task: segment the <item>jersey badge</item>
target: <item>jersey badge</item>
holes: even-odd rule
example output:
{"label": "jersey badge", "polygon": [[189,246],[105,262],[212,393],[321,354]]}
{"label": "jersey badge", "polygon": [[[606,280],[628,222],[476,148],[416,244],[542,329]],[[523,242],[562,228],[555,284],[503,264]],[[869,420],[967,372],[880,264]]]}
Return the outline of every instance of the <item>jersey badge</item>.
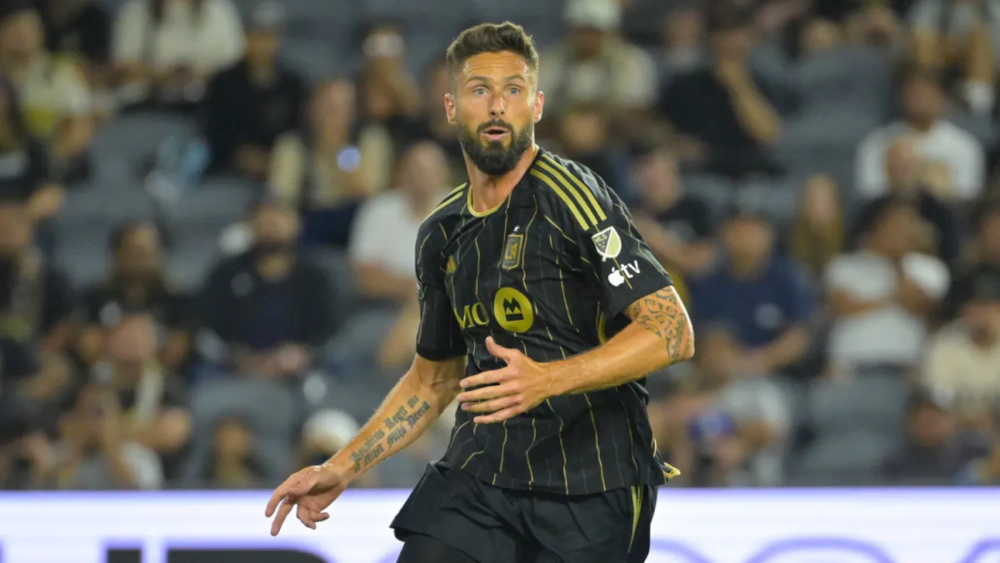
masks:
{"label": "jersey badge", "polygon": [[592,236],[592,240],[594,243],[598,253],[602,257],[602,261],[610,258],[613,259],[619,255],[622,249],[622,242],[620,236],[614,227],[609,227]]}
{"label": "jersey badge", "polygon": [[521,263],[524,238],[524,234],[509,234],[506,240],[504,248],[503,257],[501,263],[502,268],[509,270],[517,268]]}

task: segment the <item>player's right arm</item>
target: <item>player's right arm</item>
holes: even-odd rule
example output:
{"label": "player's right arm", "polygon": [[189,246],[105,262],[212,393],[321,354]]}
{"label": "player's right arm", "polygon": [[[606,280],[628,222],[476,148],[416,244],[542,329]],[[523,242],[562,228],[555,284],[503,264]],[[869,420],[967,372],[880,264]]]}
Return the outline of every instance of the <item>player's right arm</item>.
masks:
{"label": "player's right arm", "polygon": [[416,440],[434,423],[460,392],[459,382],[465,370],[466,346],[445,289],[445,274],[447,259],[442,255],[447,238],[443,227],[429,219],[422,227],[417,242],[417,291],[421,317],[416,346],[417,354],[411,367],[388,395],[374,415],[348,444],[323,465],[303,469],[289,477],[273,494],[266,511],[268,518],[277,510],[278,514],[272,525],[272,534],[277,534],[284,520],[294,507],[302,523],[310,528],[329,517],[323,510],[339,496],[351,481]]}

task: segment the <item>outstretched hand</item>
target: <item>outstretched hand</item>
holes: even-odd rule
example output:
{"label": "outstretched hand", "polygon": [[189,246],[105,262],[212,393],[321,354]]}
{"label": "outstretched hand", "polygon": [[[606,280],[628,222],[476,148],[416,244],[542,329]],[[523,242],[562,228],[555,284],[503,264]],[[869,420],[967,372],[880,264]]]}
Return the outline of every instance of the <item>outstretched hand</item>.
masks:
{"label": "outstretched hand", "polygon": [[329,514],[323,511],[347,488],[348,480],[331,467],[323,465],[307,467],[293,474],[273,492],[264,515],[269,518],[277,512],[271,528],[272,537],[278,535],[285,520],[292,510],[296,507],[297,517],[307,528],[316,529],[316,524],[329,519]]}
{"label": "outstretched hand", "polygon": [[456,397],[463,410],[473,413],[490,413],[474,417],[473,421],[479,424],[496,423],[513,417],[535,407],[554,394],[553,377],[545,365],[534,361],[520,351],[500,346],[492,337],[487,337],[486,344],[488,351],[507,365],[503,368],[484,372],[463,379],[460,384],[463,389],[480,388],[463,392]]}

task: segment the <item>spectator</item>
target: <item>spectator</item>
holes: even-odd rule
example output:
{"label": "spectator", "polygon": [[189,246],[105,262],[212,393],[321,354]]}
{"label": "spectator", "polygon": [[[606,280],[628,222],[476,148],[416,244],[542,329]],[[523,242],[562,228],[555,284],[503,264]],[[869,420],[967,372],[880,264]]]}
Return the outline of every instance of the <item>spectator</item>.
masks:
{"label": "spectator", "polygon": [[414,252],[418,230],[423,220],[446,193],[447,167],[443,151],[433,141],[418,142],[403,153],[398,175],[400,183],[399,189],[387,191],[368,200],[360,208],[352,230],[348,254],[361,292],[366,297],[402,304],[415,293]]}
{"label": "spectator", "polygon": [[32,219],[37,222],[52,218],[61,208],[65,195],[62,186],[52,181],[47,151],[44,145],[34,137],[28,129],[19,102],[17,94],[9,82],[0,77],[0,160],[6,164],[0,168],[0,199],[12,199],[25,203]]}
{"label": "spectator", "polygon": [[680,136],[678,142],[683,160],[712,172],[733,177],[741,177],[754,173],[778,174],[780,170],[768,153],[768,148],[781,137],[782,121],[779,111],[784,96],[777,87],[751,69],[747,58],[753,45],[751,28],[753,15],[744,8],[726,3],[718,6],[710,12],[708,23],[711,39],[711,60],[708,65],[677,76],[667,85],[659,101],[659,110]]}
{"label": "spectator", "polygon": [[806,181],[805,188],[792,229],[790,237],[790,250],[793,257],[805,266],[814,281],[821,278],[829,262],[843,251],[844,241],[844,217],[837,186],[832,178],[824,175],[813,175]]}
{"label": "spectator", "polygon": [[585,165],[604,180],[618,195],[626,200],[635,199],[635,190],[627,168],[627,155],[614,142],[611,137],[608,116],[598,105],[576,105],[569,108],[563,113],[560,124],[559,144],[564,155]]}
{"label": "spectator", "polygon": [[994,417],[993,442],[988,452],[984,455],[976,457],[971,461],[959,472],[957,482],[961,485],[1000,485],[1000,415]]}
{"label": "spectator", "polygon": [[1000,404],[1000,372],[996,369],[1000,362],[1000,268],[980,269],[976,274],[956,283],[956,300],[960,308],[960,317],[955,323],[945,328],[931,340],[923,368],[923,382],[931,388],[944,390],[955,396],[957,414],[967,421],[989,421],[990,409]]}
{"label": "spectator", "polygon": [[920,176],[926,168],[922,159],[915,151],[912,143],[907,140],[900,140],[887,151],[885,160],[886,174],[889,184],[889,194],[877,198],[867,203],[860,213],[854,236],[855,240],[869,229],[873,218],[891,199],[904,199],[916,208],[927,228],[925,239],[926,250],[949,264],[958,257],[960,251],[961,235],[958,219],[951,207],[931,192],[927,182]]}
{"label": "spectator", "polygon": [[357,144],[364,157],[360,162],[365,178],[376,192],[387,188],[392,181],[391,172],[400,147],[410,143],[421,128],[418,114],[420,110],[420,96],[418,84],[406,68],[404,57],[406,46],[401,34],[395,25],[380,23],[370,27],[364,37],[361,47],[364,58],[362,69],[357,81],[358,88],[359,116]]}
{"label": "spectator", "polygon": [[914,150],[924,159],[926,168],[922,173],[923,179],[933,181],[933,192],[946,201],[969,202],[978,197],[983,191],[985,179],[984,149],[972,135],[942,117],[946,98],[936,77],[927,71],[913,71],[908,74],[903,85],[903,106],[905,118],[875,130],[859,145],[856,164],[856,188],[866,199],[888,194],[890,186],[885,160],[889,149],[905,136],[912,142]]}
{"label": "spectator", "polygon": [[614,0],[572,0],[566,5],[565,22],[569,29],[568,41],[540,57],[547,72],[542,73],[539,89],[545,92],[551,108],[568,108],[580,103],[595,104],[615,118],[634,118],[652,107],[656,92],[656,66],[648,54],[619,36],[618,31],[621,21],[621,6]]}
{"label": "spectator", "polygon": [[962,99],[973,113],[982,116],[990,116],[995,102],[995,83],[997,75],[996,59],[1000,52],[1000,7],[993,1],[971,2],[959,2],[944,0],[919,0],[909,13],[913,30],[913,59],[925,68],[937,71],[954,70],[959,77],[958,90]]}
{"label": "spectator", "polygon": [[420,136],[433,140],[444,150],[448,159],[450,175],[449,185],[456,185],[465,179],[467,174],[464,158],[455,128],[448,122],[447,115],[443,108],[443,102],[445,95],[451,91],[451,74],[447,61],[442,58],[433,64],[427,77],[426,92],[422,112],[422,129]]}
{"label": "spectator", "polygon": [[679,163],[675,154],[665,145],[657,144],[638,148],[633,155],[632,171],[637,189],[637,203],[632,210],[637,227],[657,258],[668,265],[688,273],[701,273],[711,266],[716,254],[713,238],[716,232],[708,205],[697,197],[686,192],[679,171]]}
{"label": "spectator", "polygon": [[244,40],[239,14],[231,0],[130,0],[119,9],[112,31],[111,58],[119,73],[123,87],[120,93],[121,102],[126,105],[148,102],[184,107],[196,103],[203,97],[207,81],[217,72],[236,63],[244,51]]}
{"label": "spectator", "polygon": [[284,22],[281,5],[265,1],[256,7],[250,19],[246,36],[246,49],[244,59],[211,79],[202,110],[202,128],[212,155],[212,169],[217,172],[236,173],[253,180],[262,181],[269,178],[275,145],[281,137],[297,129],[303,116],[306,91],[302,79],[277,59]]}
{"label": "spectator", "polygon": [[106,7],[93,0],[43,0],[40,4],[40,13],[44,24],[46,49],[51,53],[74,57],[92,79],[98,71],[102,71],[109,61],[111,38],[111,16]]}
{"label": "spectator", "polygon": [[89,364],[97,360],[104,349],[109,332],[130,314],[149,314],[160,336],[157,344],[158,360],[168,372],[178,372],[188,359],[190,348],[189,324],[186,298],[171,287],[164,272],[161,235],[156,225],[144,222],[129,222],[118,227],[112,234],[109,246],[113,265],[107,279],[88,289],[83,297],[84,319],[85,324],[80,333],[77,348],[82,359]]}
{"label": "spectator", "polygon": [[185,407],[184,391],[178,378],[164,369],[156,357],[157,346],[155,328],[152,318],[147,315],[132,315],[119,322],[109,335],[104,358],[92,369],[94,379],[108,386],[116,393],[122,416],[121,432],[126,440],[140,445],[158,454],[166,474],[175,475],[178,467],[179,454],[187,443],[192,427],[191,417]]}
{"label": "spectator", "polygon": [[380,163],[383,159],[364,151],[372,148],[359,146],[355,125],[355,89],[351,83],[342,81],[324,84],[317,88],[309,107],[309,130],[304,143],[301,139],[288,139],[275,146],[269,185],[277,197],[290,204],[299,205],[305,209],[305,230],[303,237],[305,243],[345,246],[354,214],[361,201],[377,191],[374,178],[369,172],[371,163]]}
{"label": "spectator", "polygon": [[[68,282],[63,275],[44,261],[32,247],[32,222],[25,206],[13,201],[0,201],[0,337],[19,350],[18,359],[26,364],[19,368],[33,373],[19,383],[20,391],[28,397],[43,400],[56,399],[68,383],[69,371],[63,359],[73,331],[71,319],[73,299]],[[5,363],[13,361],[13,356],[5,355]],[[13,366],[4,366],[3,370],[14,369]]]}
{"label": "spectator", "polygon": [[706,484],[736,486],[779,486],[783,479],[784,442],[790,431],[791,415],[785,396],[777,385],[768,379],[767,374],[745,371],[754,367],[743,362],[746,353],[726,330],[710,329],[702,335],[699,365],[700,375],[704,382],[702,390],[710,395],[711,400],[701,412],[690,421],[689,432],[696,452],[695,471],[704,474],[694,476],[694,481]]}
{"label": "spectator", "polygon": [[260,454],[256,448],[254,436],[246,421],[237,415],[221,419],[215,428],[213,444],[213,455],[204,468],[197,483],[189,483],[198,487],[216,489],[242,489],[259,488],[265,485],[265,473],[257,459]]}
{"label": "spectator", "polygon": [[80,180],[88,175],[89,161],[88,151],[94,128],[90,91],[81,69],[72,60],[51,55],[45,48],[45,37],[40,16],[29,3],[18,0],[7,4],[0,16],[0,69],[14,84],[26,119],[27,131],[47,144],[55,177],[63,181]]}
{"label": "spectator", "polygon": [[750,205],[740,204],[735,207],[723,228],[722,237],[726,253],[725,260],[710,274],[689,280],[694,319],[698,325],[720,325],[732,327],[734,337],[745,352],[742,359],[745,371],[761,374],[777,373],[790,368],[801,360],[808,349],[809,329],[814,309],[813,296],[804,274],[797,263],[775,253],[774,229],[768,219]]}
{"label": "spectator", "polygon": [[928,318],[949,288],[949,274],[946,266],[938,259],[915,251],[918,244],[918,213],[911,205],[899,200],[892,200],[872,219],[872,227],[860,250],[840,256],[831,263],[826,273],[826,287],[833,321],[829,341],[829,355],[834,369],[866,373],[906,373],[920,361],[928,330]]}
{"label": "spectator", "polygon": [[331,285],[324,272],[298,255],[296,245],[299,228],[295,210],[274,200],[256,203],[249,215],[254,242],[248,252],[218,264],[208,276],[200,310],[206,335],[199,343],[206,358],[243,376],[286,380],[301,377],[313,364],[316,349],[332,336],[334,329]]}
{"label": "spectator", "polygon": [[950,320],[961,314],[961,307],[966,297],[961,291],[969,287],[971,282],[983,272],[990,272],[1000,267],[1000,205],[996,202],[985,202],[978,211],[974,222],[975,228],[974,237],[969,242],[961,259],[953,264],[952,277],[955,281],[942,312],[943,318]]}
{"label": "spectator", "polygon": [[705,27],[704,14],[695,1],[686,5],[677,6],[667,17],[664,24],[664,47],[661,57],[661,70],[668,79],[678,73],[692,70],[705,62],[704,39]]}
{"label": "spectator", "polygon": [[128,439],[118,399],[113,389],[105,385],[89,384],[80,391],[72,410],[65,415],[60,422],[60,434],[54,457],[55,475],[59,488],[100,490],[115,489],[157,489],[163,486],[163,472],[155,453],[143,446]]}
{"label": "spectator", "polygon": [[986,452],[984,445],[974,443],[958,433],[958,429],[948,394],[931,390],[918,390],[910,400],[907,424],[907,437],[902,447],[887,458],[881,469],[882,477],[893,484],[926,485],[951,483],[961,468],[971,460]]}
{"label": "spectator", "polygon": [[48,488],[51,483],[52,446],[48,438],[37,424],[36,415],[25,401],[18,399],[14,394],[6,393],[0,397],[0,490],[19,490]]}

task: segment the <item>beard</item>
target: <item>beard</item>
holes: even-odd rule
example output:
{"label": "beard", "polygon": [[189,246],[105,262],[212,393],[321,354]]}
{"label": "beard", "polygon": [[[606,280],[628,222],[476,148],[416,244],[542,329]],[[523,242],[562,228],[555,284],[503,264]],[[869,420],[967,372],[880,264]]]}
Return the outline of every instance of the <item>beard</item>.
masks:
{"label": "beard", "polygon": [[[458,137],[460,145],[464,152],[478,169],[490,176],[499,176],[511,171],[517,164],[522,154],[531,147],[533,135],[533,124],[529,124],[520,130],[501,120],[491,120],[479,126],[474,133],[464,126],[459,126]],[[487,129],[493,127],[502,127],[510,132],[510,145],[505,147],[502,141],[491,141],[483,143],[480,139],[480,134]]]}

